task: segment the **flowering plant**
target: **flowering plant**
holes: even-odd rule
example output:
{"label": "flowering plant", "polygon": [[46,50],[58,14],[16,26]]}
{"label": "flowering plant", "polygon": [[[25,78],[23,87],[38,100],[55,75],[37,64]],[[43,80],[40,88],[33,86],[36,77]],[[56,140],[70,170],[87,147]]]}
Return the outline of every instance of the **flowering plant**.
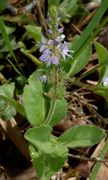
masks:
{"label": "flowering plant", "polygon": [[[54,136],[52,133],[54,125],[60,122],[65,116],[67,112],[67,102],[65,98],[65,94],[66,90],[64,83],[66,79],[67,75],[63,68],[64,68],[62,64],[63,62],[68,64],[71,61],[73,61],[72,55],[73,51],[68,49],[68,44],[65,40],[65,36],[63,33],[63,28],[59,27],[60,23],[60,19],[58,15],[56,7],[52,6],[50,10],[48,19],[49,27],[48,33],[46,39],[42,34],[41,46],[38,52],[42,53],[39,58],[40,62],[42,62],[39,68],[30,77],[28,81],[28,85],[25,86],[23,95],[24,105],[25,111],[27,118],[33,127],[28,130],[25,134],[25,138],[30,143],[29,148],[33,163],[37,173],[38,177],[42,180],[48,180],[56,172],[62,168],[64,164],[68,157],[68,147],[78,147],[82,146],[85,147],[90,146],[100,141],[105,135],[103,131],[99,128],[94,126],[84,125],[71,128],[65,132],[59,137]],[[89,57],[91,53],[88,53]],[[70,60],[69,62],[68,57]]]}
{"label": "flowering plant", "polygon": [[[90,58],[92,51],[91,41],[93,40],[94,36],[99,31],[100,27],[96,31],[94,30],[102,16],[107,7],[107,0],[105,0],[96,15],[80,37],[77,38],[73,44],[66,42],[66,38],[63,33],[63,29],[57,9],[55,6],[51,6],[49,11],[48,18],[48,32],[40,38],[41,34],[39,27],[29,25],[25,27],[34,36],[34,32],[31,31],[33,27],[36,31],[35,37],[38,42],[41,39],[39,51],[39,60],[29,53],[31,52],[26,50],[24,44],[18,43],[20,44],[21,52],[31,58],[35,63],[39,65],[36,71],[30,76],[28,80],[28,84],[25,85],[22,100],[22,104],[13,99],[14,89],[14,84],[4,85],[0,87],[1,109],[0,109],[3,118],[4,113],[6,115],[5,109],[9,108],[8,109],[11,114],[7,113],[8,119],[15,115],[16,111],[27,118],[31,125],[31,128],[26,131],[25,135],[25,139],[28,140],[30,153],[34,167],[36,171],[37,176],[42,180],[48,180],[55,173],[61,169],[68,158],[68,148],[80,147],[84,147],[91,146],[98,143],[102,139],[105,137],[105,132],[101,128],[91,125],[83,125],[70,128],[58,137],[53,134],[53,127],[63,119],[67,113],[68,105],[65,97],[66,91],[66,83],[67,81],[79,86],[81,77],[78,79],[74,76],[82,70],[87,64]],[[100,84],[106,86],[107,86],[108,82],[107,77],[107,72],[108,68],[102,66],[100,69]],[[96,46],[97,52],[101,51],[102,55],[98,53],[100,57],[100,65],[105,64],[108,55],[105,49],[103,49],[97,42]],[[103,93],[103,89],[99,89],[99,86],[93,90],[98,93]],[[107,93],[102,94],[105,98],[106,94]],[[105,92],[108,91],[104,87]],[[81,76],[84,77],[86,73]],[[61,15],[64,13],[62,11]]]}

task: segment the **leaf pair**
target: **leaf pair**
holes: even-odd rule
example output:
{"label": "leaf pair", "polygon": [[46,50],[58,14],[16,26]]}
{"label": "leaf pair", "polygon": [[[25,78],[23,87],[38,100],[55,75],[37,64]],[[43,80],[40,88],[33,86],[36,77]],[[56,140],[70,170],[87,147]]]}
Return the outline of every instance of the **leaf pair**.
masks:
{"label": "leaf pair", "polygon": [[97,143],[103,138],[105,137],[105,133],[99,128],[95,126],[77,126],[68,130],[59,137],[54,137],[56,136],[51,135],[52,129],[50,126],[46,125],[42,125],[39,127],[35,127],[28,130],[25,135],[26,140],[30,143],[30,151],[33,161],[34,166],[36,169],[37,174],[40,178],[41,180],[45,179],[44,180],[50,179],[49,178],[62,167],[67,159],[68,155],[68,147],[84,147],[91,146]]}

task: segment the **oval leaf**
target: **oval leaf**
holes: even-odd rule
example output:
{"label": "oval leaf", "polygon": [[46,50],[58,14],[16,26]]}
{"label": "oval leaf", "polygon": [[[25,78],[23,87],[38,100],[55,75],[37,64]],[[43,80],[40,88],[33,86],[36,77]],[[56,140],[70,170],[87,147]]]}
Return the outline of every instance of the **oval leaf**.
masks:
{"label": "oval leaf", "polygon": [[59,143],[58,144],[57,139],[56,137],[51,135],[52,129],[50,126],[46,125],[42,125],[38,127],[31,128],[26,132],[24,136],[27,141],[29,141],[29,143],[33,145],[37,150],[42,150],[40,151],[46,154],[52,155],[56,157],[57,153],[59,157],[60,154],[64,155],[63,154],[65,155],[65,152],[67,152],[67,147],[61,143]]}
{"label": "oval leaf", "polygon": [[91,146],[95,144],[96,144],[105,137],[105,133],[102,129],[95,126],[89,125],[83,125],[85,126],[81,125],[83,126],[77,126],[72,128],[68,130],[59,137],[58,140],[60,142],[67,144],[68,147],[86,147]]}
{"label": "oval leaf", "polygon": [[15,89],[14,83],[10,83],[12,84],[5,84],[1,86],[0,87],[0,115],[3,120],[8,120],[15,115],[16,115],[16,110],[13,106],[13,104],[11,107],[10,101],[6,101],[7,99],[11,99],[9,100],[13,99],[14,93],[14,87]]}
{"label": "oval leaf", "polygon": [[26,28],[26,29],[29,34],[33,37],[35,41],[39,41],[40,43],[41,39],[41,28],[35,25],[28,25],[24,27]]}
{"label": "oval leaf", "polygon": [[42,126],[29,129],[25,134],[25,138],[30,142],[30,153],[32,157],[33,163],[36,170],[37,175],[42,179],[46,180],[50,179],[51,176],[60,169],[61,169],[65,162],[67,158],[68,152],[67,147],[65,146],[61,143],[57,143],[56,137],[52,136],[51,135],[52,128],[51,127],[46,125],[42,125]]}
{"label": "oval leaf", "polygon": [[37,72],[35,72],[30,76],[29,81],[28,79],[29,84],[25,86],[23,96],[24,102],[24,106],[27,118],[28,118],[29,122],[33,125],[39,125],[43,123],[44,121],[45,115],[44,100],[43,93],[42,82],[40,80],[40,74],[37,70]]}

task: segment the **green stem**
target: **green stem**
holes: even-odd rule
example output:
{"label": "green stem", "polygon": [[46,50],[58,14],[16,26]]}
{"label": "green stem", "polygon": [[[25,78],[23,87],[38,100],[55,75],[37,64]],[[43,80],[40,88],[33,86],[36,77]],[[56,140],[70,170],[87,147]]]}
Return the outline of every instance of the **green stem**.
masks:
{"label": "green stem", "polygon": [[21,47],[21,52],[33,61],[36,65],[40,65],[41,63],[38,59],[26,50],[22,48]]}
{"label": "green stem", "polygon": [[53,93],[50,107],[46,120],[46,124],[50,124],[51,121],[55,110],[56,105],[57,91],[57,87],[58,79],[57,75],[58,77],[57,72],[57,67],[54,66],[53,68],[54,74],[53,87]]}
{"label": "green stem", "polygon": [[49,111],[45,122],[47,123],[45,124],[50,124],[52,118],[54,113],[56,102],[56,100],[54,99],[52,99]]}

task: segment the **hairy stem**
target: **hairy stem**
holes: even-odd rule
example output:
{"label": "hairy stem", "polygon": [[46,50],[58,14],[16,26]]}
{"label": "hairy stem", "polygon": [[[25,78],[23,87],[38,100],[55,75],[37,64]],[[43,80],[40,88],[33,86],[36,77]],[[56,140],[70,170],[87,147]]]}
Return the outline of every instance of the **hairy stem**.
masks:
{"label": "hairy stem", "polygon": [[57,92],[57,88],[58,78],[57,67],[54,66],[53,69],[54,74],[53,83],[53,91],[51,103],[50,107],[46,120],[46,124],[50,124],[51,121],[54,113],[56,104]]}

